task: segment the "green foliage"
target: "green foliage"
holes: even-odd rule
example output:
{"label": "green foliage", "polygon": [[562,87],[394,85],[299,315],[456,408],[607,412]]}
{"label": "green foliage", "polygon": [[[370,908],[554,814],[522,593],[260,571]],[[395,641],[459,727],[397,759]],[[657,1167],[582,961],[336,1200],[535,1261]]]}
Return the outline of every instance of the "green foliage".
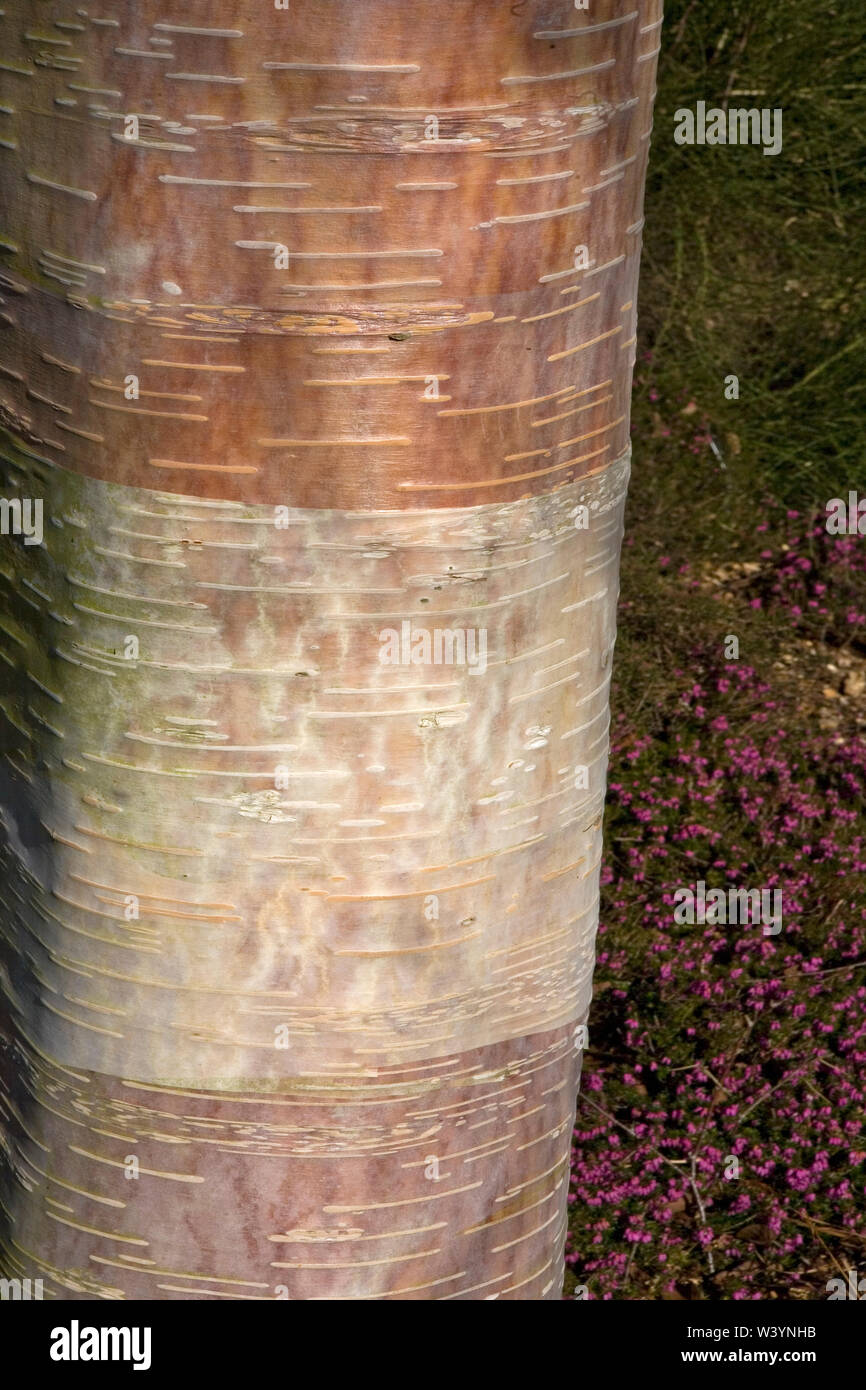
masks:
{"label": "green foliage", "polygon": [[[725,491],[751,507],[763,488],[785,501],[808,508],[857,485],[866,491],[866,328],[863,293],[866,276],[866,115],[866,9],[845,0],[671,0],[666,8],[648,185],[640,309],[643,347],[651,351],[654,385],[671,400],[683,389],[697,402],[727,461]],[[701,100],[712,106],[783,109],[784,144],[781,154],[769,157],[757,146],[678,146],[673,139],[675,111]],[[639,468],[653,419],[645,391],[634,399]],[[724,378],[732,372],[740,379],[740,400],[725,401]],[[681,489],[684,468],[668,482]],[[735,435],[740,453],[731,453],[729,435]]]}

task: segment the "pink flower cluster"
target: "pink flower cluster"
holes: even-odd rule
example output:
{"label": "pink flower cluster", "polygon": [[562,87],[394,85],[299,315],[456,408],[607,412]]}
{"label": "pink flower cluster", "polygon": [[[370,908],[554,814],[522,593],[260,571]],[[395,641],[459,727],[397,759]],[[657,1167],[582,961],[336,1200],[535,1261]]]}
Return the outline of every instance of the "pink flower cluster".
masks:
{"label": "pink flower cluster", "polygon": [[[574,1141],[568,1266],[593,1297],[821,1298],[834,1268],[826,1250],[861,1251],[866,1225],[866,1143],[863,1133],[866,1088],[866,742],[798,724],[796,707],[744,662],[726,662],[710,644],[695,649],[675,674],[675,693],[637,729],[622,711],[613,728],[595,991]],[[864,621],[866,540],[830,537],[818,521],[766,554],[773,565],[756,577],[753,598],[772,606],[799,628],[814,622],[823,637]],[[782,889],[785,925],[777,937],[748,925],[676,925],[673,894],[701,879],[712,887]]]}

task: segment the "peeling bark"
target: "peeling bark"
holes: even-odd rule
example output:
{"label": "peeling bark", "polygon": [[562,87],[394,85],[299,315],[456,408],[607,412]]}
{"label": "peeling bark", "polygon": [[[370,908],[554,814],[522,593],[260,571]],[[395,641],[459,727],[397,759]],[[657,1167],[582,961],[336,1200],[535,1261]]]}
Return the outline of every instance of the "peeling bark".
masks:
{"label": "peeling bark", "polygon": [[560,1294],[570,1136],[593,963],[618,562],[629,461],[628,420],[643,193],[661,0],[595,0],[590,14],[533,0],[522,6],[294,0],[288,12],[243,0],[217,30],[211,4],[106,3],[96,18],[67,3],[13,0],[3,22],[0,445],[4,498],[45,499],[44,543],[1,539],[3,938],[4,1272],[41,1279],[50,1298],[555,1299]]}

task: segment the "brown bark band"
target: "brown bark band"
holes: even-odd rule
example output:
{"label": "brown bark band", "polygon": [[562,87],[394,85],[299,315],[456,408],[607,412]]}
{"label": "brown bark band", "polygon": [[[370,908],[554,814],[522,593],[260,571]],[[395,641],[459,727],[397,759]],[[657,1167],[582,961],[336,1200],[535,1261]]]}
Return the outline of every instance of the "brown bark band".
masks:
{"label": "brown bark band", "polygon": [[[50,31],[45,4],[17,5],[23,23],[5,22],[11,44],[0,74],[10,98],[0,159],[6,310],[0,348],[0,407],[10,424],[64,467],[112,481],[203,496],[321,508],[472,506],[544,492],[616,460],[626,449],[642,207],[661,0],[596,0],[590,16],[577,15],[561,0],[557,23],[540,3],[514,7],[307,0],[282,13],[257,0],[233,6],[233,28],[217,29],[210,4],[189,4],[169,20],[164,0]],[[132,376],[140,394],[127,400],[124,383]]]}

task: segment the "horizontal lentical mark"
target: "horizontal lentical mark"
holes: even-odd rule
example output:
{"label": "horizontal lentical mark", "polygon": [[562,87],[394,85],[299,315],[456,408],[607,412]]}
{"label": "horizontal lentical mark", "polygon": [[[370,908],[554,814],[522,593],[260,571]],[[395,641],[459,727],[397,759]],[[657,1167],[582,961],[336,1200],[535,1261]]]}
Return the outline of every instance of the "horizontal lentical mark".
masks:
{"label": "horizontal lentical mark", "polygon": [[420,72],[420,66],[415,64],[397,65],[372,65],[352,63],[341,64],[284,62],[266,62],[262,65],[265,70],[310,72],[329,71],[337,72],[404,73],[411,73]]}
{"label": "horizontal lentical mark", "polygon": [[628,23],[635,19],[638,15],[638,11],[636,10],[622,17],[592,25],[588,25],[569,30],[553,30],[537,31],[533,33],[533,38],[546,39],[552,39],[574,37],[579,37],[585,34],[602,31]]}
{"label": "horizontal lentical mark", "polygon": [[224,38],[243,38],[243,31],[230,29],[216,29],[178,25],[158,21],[153,27],[158,31]]}
{"label": "horizontal lentical mark", "polygon": [[92,191],[65,185],[42,177],[28,171],[26,176],[29,182],[57,191],[70,194],[91,201],[97,200],[98,195]]}
{"label": "horizontal lentical mark", "polygon": [[165,174],[159,174],[159,181],[170,184],[201,186],[251,188],[270,188],[290,190],[303,190],[312,187],[311,183],[299,182],[236,181],[232,180],[211,179]]}
{"label": "horizontal lentical mark", "polygon": [[585,68],[541,75],[524,75],[499,79],[502,85],[532,84],[574,78],[609,69],[617,64],[615,59],[609,59],[602,62]]}

